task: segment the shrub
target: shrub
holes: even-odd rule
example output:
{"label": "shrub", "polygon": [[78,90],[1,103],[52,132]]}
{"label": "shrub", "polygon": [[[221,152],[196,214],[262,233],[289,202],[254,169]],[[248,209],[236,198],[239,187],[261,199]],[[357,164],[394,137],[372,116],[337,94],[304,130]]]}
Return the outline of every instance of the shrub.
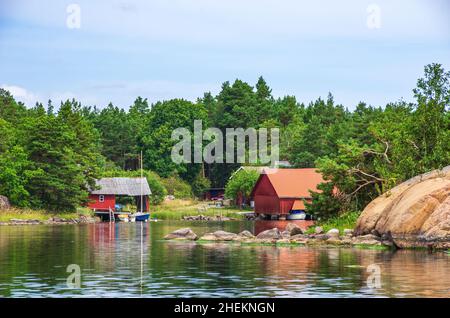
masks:
{"label": "shrub", "polygon": [[186,182],[187,181],[182,180],[179,176],[175,174],[166,178],[161,178],[161,182],[167,191],[167,194],[175,196],[175,198],[184,199],[192,198],[193,195],[191,185]]}

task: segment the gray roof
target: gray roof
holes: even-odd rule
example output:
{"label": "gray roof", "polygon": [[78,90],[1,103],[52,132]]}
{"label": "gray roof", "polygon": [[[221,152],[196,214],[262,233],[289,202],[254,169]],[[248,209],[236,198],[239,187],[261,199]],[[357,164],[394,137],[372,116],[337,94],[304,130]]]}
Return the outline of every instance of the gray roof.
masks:
{"label": "gray roof", "polygon": [[[95,181],[98,189],[98,190],[91,191],[91,194],[104,195],[124,195],[131,196],[150,195],[151,191],[146,178],[103,178]],[[141,184],[142,186],[142,194],[141,191]]]}

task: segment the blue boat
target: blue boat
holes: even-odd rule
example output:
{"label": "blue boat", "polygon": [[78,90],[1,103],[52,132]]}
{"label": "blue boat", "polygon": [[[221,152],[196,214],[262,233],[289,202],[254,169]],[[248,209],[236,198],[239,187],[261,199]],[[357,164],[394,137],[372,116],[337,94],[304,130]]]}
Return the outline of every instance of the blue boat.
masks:
{"label": "blue boat", "polygon": [[135,217],[135,221],[138,222],[146,222],[148,221],[150,217],[150,213],[143,213],[139,212],[134,215]]}

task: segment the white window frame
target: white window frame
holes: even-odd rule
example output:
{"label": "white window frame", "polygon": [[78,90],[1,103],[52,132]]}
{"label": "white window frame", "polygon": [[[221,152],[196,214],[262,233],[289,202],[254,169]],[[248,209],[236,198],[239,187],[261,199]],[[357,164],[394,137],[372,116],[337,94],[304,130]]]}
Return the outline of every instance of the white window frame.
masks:
{"label": "white window frame", "polygon": [[101,203],[105,202],[105,196],[103,195],[99,195],[99,202]]}

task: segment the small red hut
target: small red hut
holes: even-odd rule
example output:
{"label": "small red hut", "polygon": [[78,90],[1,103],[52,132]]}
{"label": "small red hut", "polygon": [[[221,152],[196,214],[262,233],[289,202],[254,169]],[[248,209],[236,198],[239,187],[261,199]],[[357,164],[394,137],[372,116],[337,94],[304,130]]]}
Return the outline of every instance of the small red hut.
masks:
{"label": "small red hut", "polygon": [[108,211],[110,210],[115,211],[116,201],[116,196],[125,196],[134,197],[136,201],[136,205],[140,211],[141,203],[141,196],[142,198],[142,204],[143,212],[149,212],[149,195],[151,195],[151,191],[146,178],[103,178],[96,181],[96,190],[92,190],[89,195],[89,200],[88,207],[96,211]]}
{"label": "small red hut", "polygon": [[321,174],[317,172],[315,168],[307,168],[303,169],[265,169],[257,181],[252,191],[251,196],[253,198],[255,207],[255,214],[286,216],[295,211],[305,211],[305,207],[304,202],[311,201],[311,196],[309,190],[317,191],[317,184],[324,182]]}

